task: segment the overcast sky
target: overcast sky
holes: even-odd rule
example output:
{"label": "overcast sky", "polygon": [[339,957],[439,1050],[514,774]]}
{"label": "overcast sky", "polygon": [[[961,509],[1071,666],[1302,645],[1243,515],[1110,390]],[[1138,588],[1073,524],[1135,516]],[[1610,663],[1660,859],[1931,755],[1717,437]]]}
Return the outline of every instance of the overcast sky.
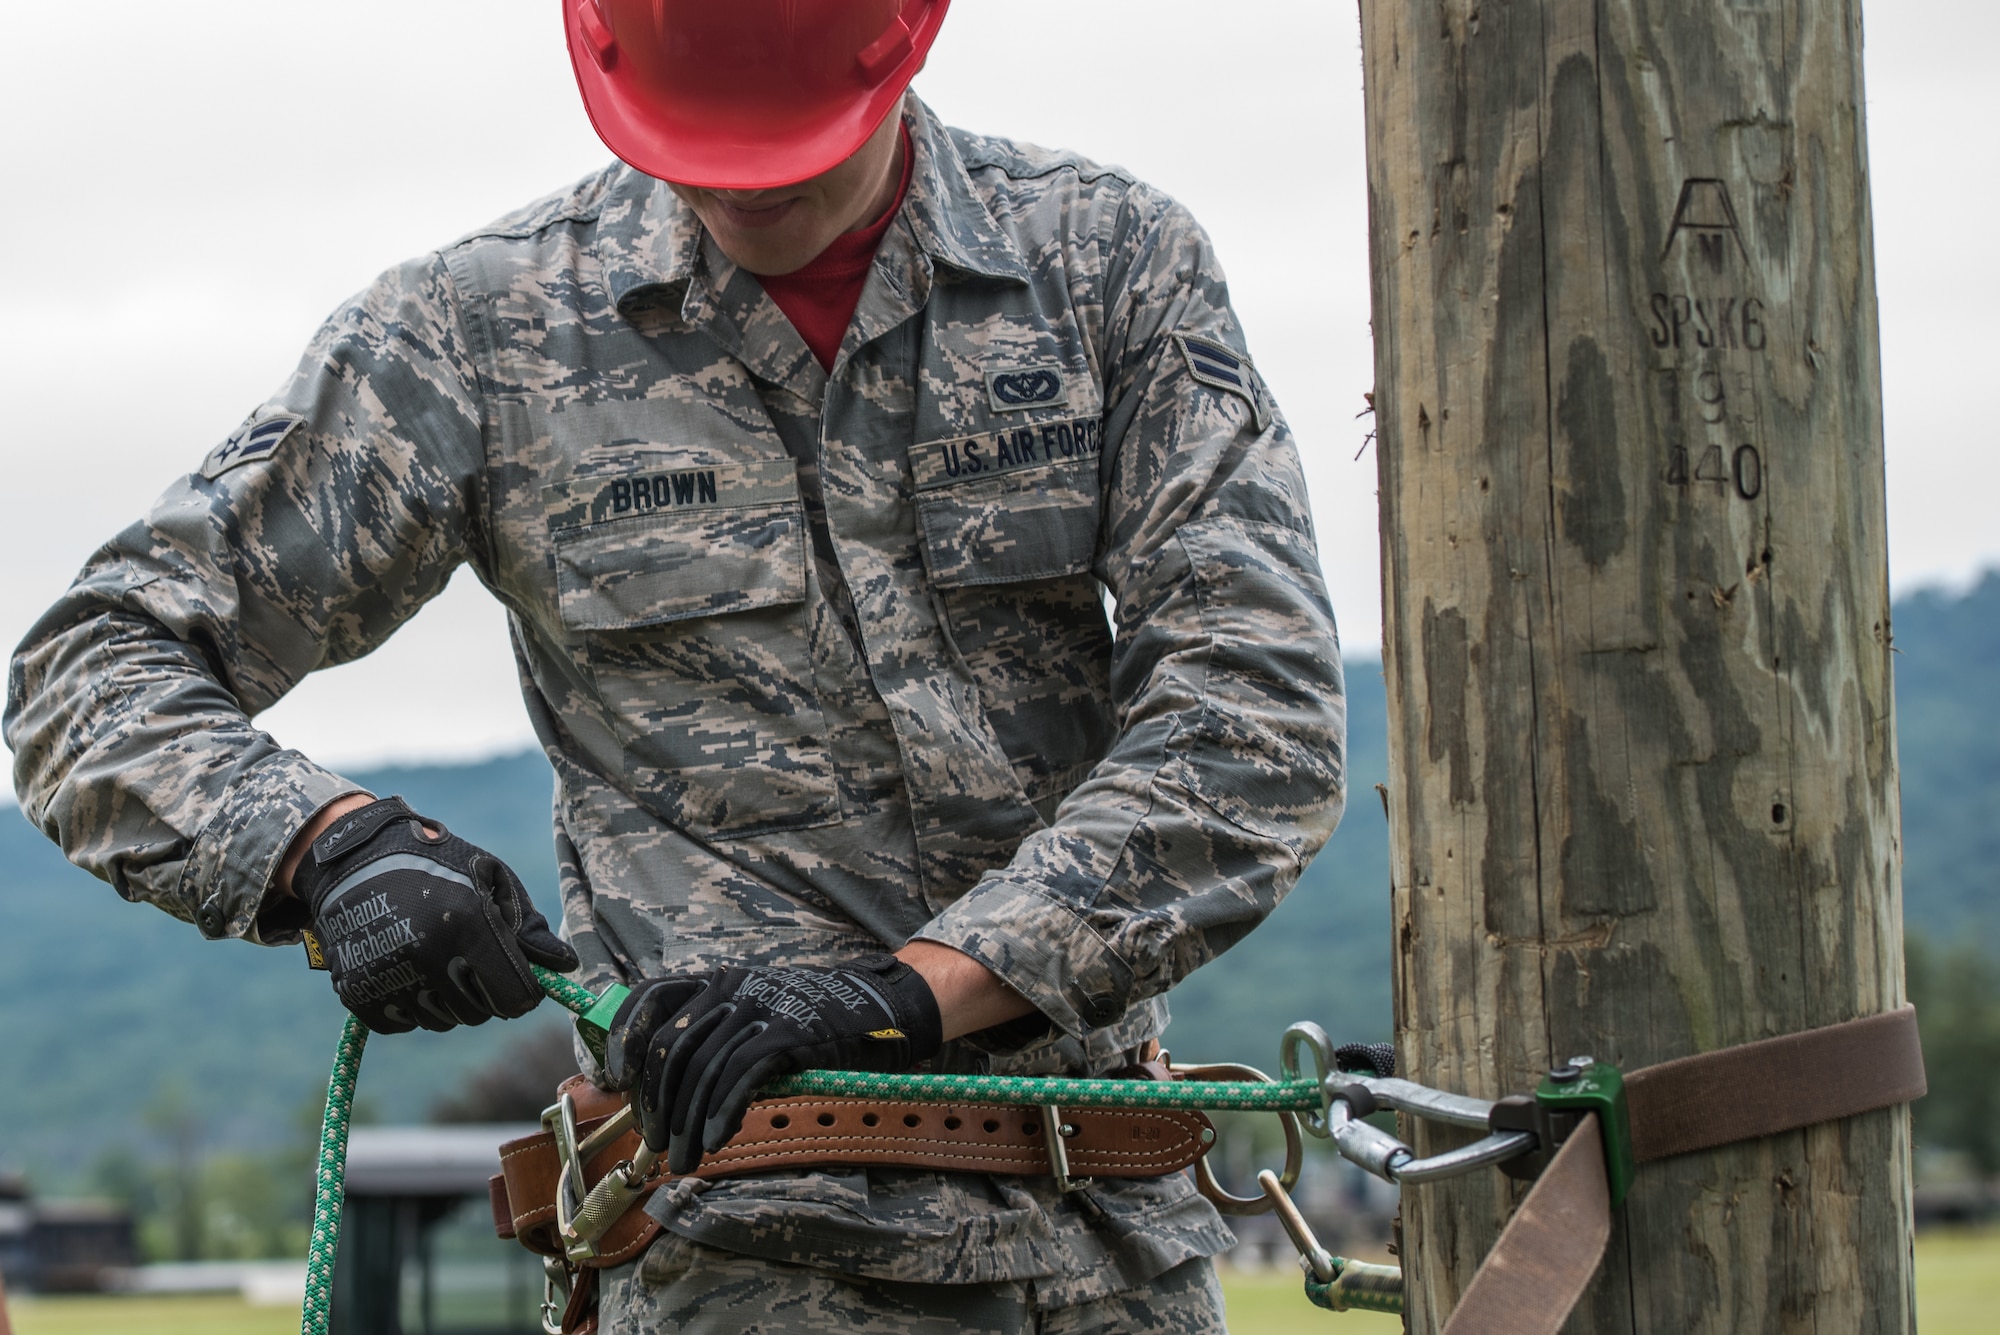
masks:
{"label": "overcast sky", "polygon": [[[172,477],[190,469],[285,377],[319,320],[380,270],[589,172],[606,160],[575,98],[555,0],[359,0],[312,6],[245,0],[101,0],[89,5],[8,3],[0,11],[0,251],[11,259],[0,297],[0,646],[12,646],[95,546],[139,514]],[[1162,0],[958,0],[917,89],[950,121],[1120,162],[1186,201],[1215,237],[1256,357],[1295,427],[1307,460],[1326,571],[1349,647],[1380,643],[1373,455],[1359,459],[1361,393],[1371,385],[1358,31],[1353,4],[1268,0],[1222,6]],[[1976,367],[1992,352],[2000,251],[1980,238],[2000,191],[1989,133],[2000,107],[1990,63],[2000,41],[2000,8],[1967,0],[1871,7],[1867,70],[1886,386],[1892,567],[1897,587],[1964,580],[2000,558],[2000,442]],[[528,740],[501,617],[467,575],[373,659],[318,677],[262,719],[279,738],[332,763],[483,754]]]}

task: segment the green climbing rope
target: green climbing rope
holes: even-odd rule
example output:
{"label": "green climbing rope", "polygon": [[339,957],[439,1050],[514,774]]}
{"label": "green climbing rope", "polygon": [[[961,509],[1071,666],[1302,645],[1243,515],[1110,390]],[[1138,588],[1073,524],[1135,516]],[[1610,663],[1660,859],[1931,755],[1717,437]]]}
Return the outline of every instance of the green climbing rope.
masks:
{"label": "green climbing rope", "polygon": [[538,966],[531,965],[534,974],[548,996],[577,1015],[584,1015],[597,1005],[599,997],[580,984],[564,976]]}
{"label": "green climbing rope", "polygon": [[[1265,1082],[1223,1081],[1154,1082],[1114,1079],[911,1074],[816,1070],[781,1078],[759,1091],[765,1097],[801,1096],[890,1098],[929,1102],[973,1102],[1018,1106],[1056,1105],[1079,1108],[1196,1108],[1236,1111],[1319,1111],[1323,1102],[1318,1084],[1312,1080]],[[627,991],[616,984],[599,995],[562,976],[537,967],[535,972],[549,996],[581,1017],[585,1040],[599,1054],[603,1035]]]}
{"label": "green climbing rope", "polygon": [[302,1335],[324,1335],[327,1327],[344,1192],[345,1162],[349,1128],[360,1063],[369,1032],[359,1019],[349,1014],[343,1028],[329,1082],[316,1173],[315,1207],[307,1257],[307,1276],[302,1312]]}
{"label": "green climbing rope", "polygon": [[[1160,1082],[1079,1078],[888,1074],[816,1070],[783,1078],[760,1091],[766,1096],[889,1097],[918,1101],[1082,1108],[1194,1108],[1235,1111],[1294,1112],[1317,1111],[1322,1107],[1320,1087],[1312,1079],[1269,1082],[1199,1081]],[[301,1335],[326,1335],[330,1311],[331,1283],[339,1235],[348,1129],[362,1050],[368,1030],[350,1015],[344,1027],[330,1082],[318,1162],[316,1195]],[[579,1016],[585,1016],[615,1010],[609,990],[603,998],[565,977],[535,966],[534,972],[548,996]]]}
{"label": "green climbing rope", "polygon": [[906,1074],[814,1070],[776,1080],[759,1091],[765,1097],[801,1095],[889,1098],[928,1102],[979,1103],[1021,1106],[1058,1105],[1065,1108],[1161,1108],[1275,1112],[1319,1111],[1322,1097],[1317,1082],[1305,1079],[1262,1083],[1226,1081],[1154,1081],[1115,1079]]}

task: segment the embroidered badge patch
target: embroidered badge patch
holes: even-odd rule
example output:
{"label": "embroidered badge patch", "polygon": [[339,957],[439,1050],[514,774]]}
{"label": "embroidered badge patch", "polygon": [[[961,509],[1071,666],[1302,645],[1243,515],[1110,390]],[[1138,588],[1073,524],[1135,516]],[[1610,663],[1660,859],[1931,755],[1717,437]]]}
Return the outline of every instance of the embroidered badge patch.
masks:
{"label": "embroidered badge patch", "polygon": [[996,411],[1009,411],[1053,405],[1064,402],[1066,398],[1061,368],[1053,366],[989,372],[986,377],[990,405]]}
{"label": "embroidered badge patch", "polygon": [[303,424],[304,418],[292,413],[279,413],[248,421],[206,457],[200,472],[211,481],[232,468],[272,457],[296,428]]}
{"label": "embroidered badge patch", "polygon": [[1250,362],[1222,345],[1190,335],[1176,334],[1176,338],[1194,379],[1215,388],[1238,394],[1250,405],[1256,427],[1260,432],[1267,427],[1269,414],[1261,382]]}

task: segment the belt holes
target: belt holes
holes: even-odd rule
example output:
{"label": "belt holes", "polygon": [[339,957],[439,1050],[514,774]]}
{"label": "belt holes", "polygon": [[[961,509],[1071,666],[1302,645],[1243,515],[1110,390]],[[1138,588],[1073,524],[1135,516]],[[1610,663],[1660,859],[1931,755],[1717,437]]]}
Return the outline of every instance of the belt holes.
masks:
{"label": "belt holes", "polygon": [[913,1129],[919,1127],[922,1122],[921,1116],[911,1113],[904,1116],[903,1121],[905,1126]]}
{"label": "belt holes", "polygon": [[1040,1126],[1038,1122],[1031,1120],[1022,1123],[1022,1130],[1025,1135],[1032,1137],[1038,1134],[1040,1130]]}
{"label": "belt holes", "polygon": [[790,1120],[788,1115],[780,1113],[772,1116],[770,1124],[774,1129],[783,1129],[789,1126]]}
{"label": "belt holes", "polygon": [[818,1124],[823,1127],[832,1127],[835,1123],[835,1116],[829,1112],[821,1112],[817,1118]]}
{"label": "belt holes", "polygon": [[868,1127],[874,1127],[878,1125],[880,1120],[878,1114],[871,1112],[863,1113],[862,1120],[863,1124]]}
{"label": "belt holes", "polygon": [[955,1131],[961,1128],[962,1122],[959,1117],[953,1115],[945,1117],[944,1125],[947,1130]]}
{"label": "belt holes", "polygon": [[983,1129],[989,1134],[997,1133],[1000,1129],[1000,1123],[996,1120],[988,1118],[983,1124]]}

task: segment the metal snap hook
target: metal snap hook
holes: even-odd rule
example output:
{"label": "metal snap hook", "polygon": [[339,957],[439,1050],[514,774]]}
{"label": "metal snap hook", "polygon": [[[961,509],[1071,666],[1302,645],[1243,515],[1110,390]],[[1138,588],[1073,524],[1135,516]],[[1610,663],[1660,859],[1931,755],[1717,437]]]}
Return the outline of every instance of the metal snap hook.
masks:
{"label": "metal snap hook", "polygon": [[544,1285],[540,1316],[542,1329],[545,1335],[563,1335],[563,1318],[570,1302],[573,1281],[562,1259],[546,1255],[542,1259],[544,1271]]}

